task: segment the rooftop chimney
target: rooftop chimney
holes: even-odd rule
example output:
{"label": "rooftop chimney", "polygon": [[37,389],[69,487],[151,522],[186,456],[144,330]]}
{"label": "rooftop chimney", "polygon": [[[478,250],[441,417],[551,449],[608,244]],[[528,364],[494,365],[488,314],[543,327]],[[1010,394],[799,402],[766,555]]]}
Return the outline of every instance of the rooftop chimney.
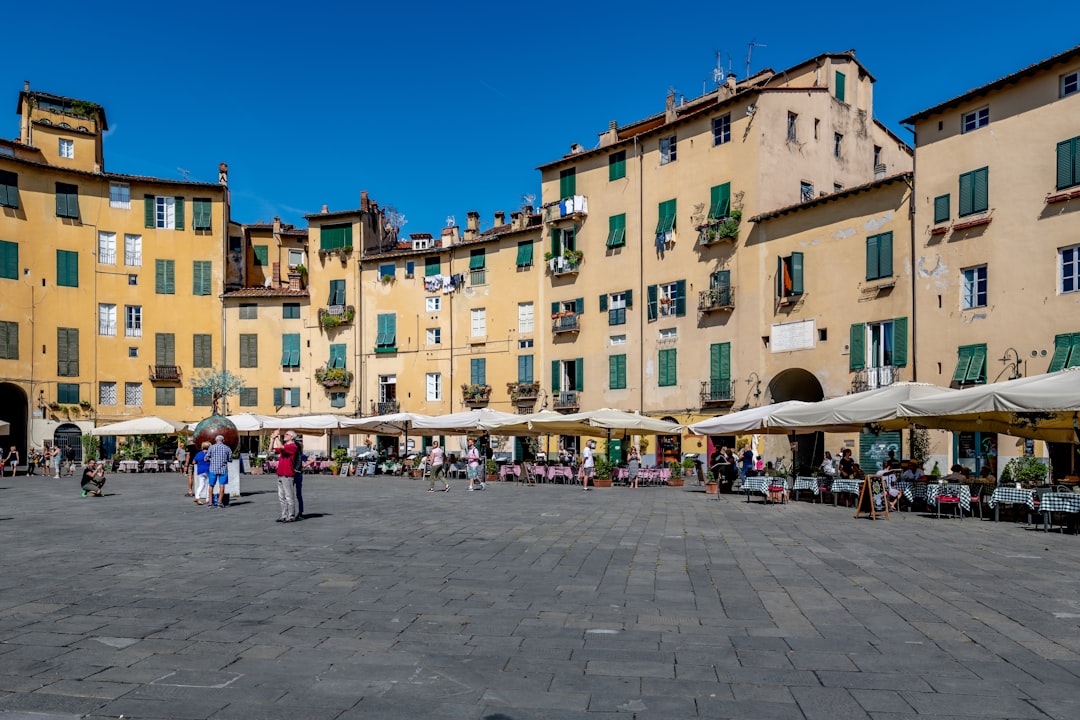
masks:
{"label": "rooftop chimney", "polygon": [[446,227],[442,228],[441,237],[442,246],[447,247],[454,244],[458,238],[458,228],[455,224],[455,226]]}
{"label": "rooftop chimney", "polygon": [[609,123],[608,129],[605,133],[601,134],[600,143],[601,147],[608,146],[617,143],[619,139],[618,134],[618,124],[616,120],[611,120]]}
{"label": "rooftop chimney", "polygon": [[496,211],[494,214],[494,227],[502,227],[505,223],[505,211]]}
{"label": "rooftop chimney", "polygon": [[669,123],[674,121],[676,119],[675,102],[675,98],[676,96],[674,90],[670,90],[668,96],[667,94],[665,109],[665,121]]}
{"label": "rooftop chimney", "polygon": [[228,186],[228,164],[223,162],[219,163],[219,184],[224,186]]}
{"label": "rooftop chimney", "polygon": [[522,213],[519,211],[512,211],[511,214],[511,225],[512,229],[516,230],[520,230],[524,228],[524,224],[522,220]]}
{"label": "rooftop chimney", "polygon": [[469,211],[467,214],[467,224],[464,239],[469,240],[474,239],[479,233],[479,212],[475,211]]}
{"label": "rooftop chimney", "polygon": [[360,208],[362,212],[366,212],[369,210],[370,202],[368,196],[367,190],[361,190]]}
{"label": "rooftop chimney", "polygon": [[328,206],[329,205],[323,204],[321,208],[321,213],[323,214],[327,214],[329,213]]}

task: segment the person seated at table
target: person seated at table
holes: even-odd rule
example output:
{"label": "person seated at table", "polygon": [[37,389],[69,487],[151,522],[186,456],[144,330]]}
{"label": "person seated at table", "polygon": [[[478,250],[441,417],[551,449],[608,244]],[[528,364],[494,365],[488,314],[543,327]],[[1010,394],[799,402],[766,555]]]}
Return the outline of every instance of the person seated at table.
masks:
{"label": "person seated at table", "polygon": [[825,451],[821,467],[822,473],[830,478],[836,477],[838,473],[833,457],[829,451]]}
{"label": "person seated at table", "polygon": [[967,468],[959,464],[955,464],[950,467],[950,473],[941,479],[946,483],[965,483],[970,481],[970,476]]}
{"label": "person seated at table", "polygon": [[846,448],[842,451],[842,455],[837,466],[840,478],[845,479],[850,479],[856,476],[854,474],[855,465],[850,448]]}
{"label": "person seated at table", "polygon": [[996,485],[997,479],[992,472],[989,465],[983,465],[980,470],[978,482],[991,488]]}
{"label": "person seated at table", "polygon": [[83,497],[88,495],[97,496],[103,496],[102,489],[106,481],[104,466],[99,464],[94,460],[91,459],[86,462],[80,483]]}
{"label": "person seated at table", "polygon": [[883,470],[887,471],[892,470],[897,470],[900,466],[900,462],[896,459],[894,450],[889,449],[887,458],[883,464]]}
{"label": "person seated at table", "polygon": [[921,464],[914,460],[910,460],[901,475],[901,480],[913,483],[922,482],[924,481],[924,472]]}

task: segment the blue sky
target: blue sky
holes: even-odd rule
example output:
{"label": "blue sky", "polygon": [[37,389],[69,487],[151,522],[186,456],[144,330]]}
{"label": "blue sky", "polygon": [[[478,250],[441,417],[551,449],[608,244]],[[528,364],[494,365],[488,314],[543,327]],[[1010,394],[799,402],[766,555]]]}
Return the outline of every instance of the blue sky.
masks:
{"label": "blue sky", "polygon": [[718,50],[725,68],[745,77],[748,42],[755,41],[750,70],[782,69],[820,53],[852,49],[875,77],[875,116],[910,143],[900,119],[1080,43],[1064,4],[1033,5],[1008,13],[920,0],[900,4],[814,5],[803,2],[628,4],[581,2],[562,7],[507,3],[321,2],[300,5],[277,2],[97,3],[58,1],[7,8],[0,77],[0,96],[11,110],[0,135],[17,138],[16,100],[24,79],[35,89],[104,104],[111,129],[105,141],[107,171],[168,177],[215,182],[218,162],[229,162],[234,219],[241,222],[270,221],[275,215],[302,227],[304,213],[358,208],[360,191],[406,215],[405,233],[438,232],[450,215],[463,227],[468,210],[480,211],[482,229],[490,227],[495,210],[515,211],[527,194],[539,197],[539,165],[556,159],[576,142],[591,149],[611,119],[624,123],[661,111],[669,87],[690,98],[715,87],[711,80]]}

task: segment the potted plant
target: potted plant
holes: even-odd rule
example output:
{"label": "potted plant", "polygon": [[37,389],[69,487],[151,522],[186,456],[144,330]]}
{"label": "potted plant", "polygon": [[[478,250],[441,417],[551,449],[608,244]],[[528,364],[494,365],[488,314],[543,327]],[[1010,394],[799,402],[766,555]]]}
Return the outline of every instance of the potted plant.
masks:
{"label": "potted plant", "polygon": [[577,265],[581,263],[583,259],[583,251],[572,249],[565,249],[563,253],[563,258],[568,262],[574,265]]}
{"label": "potted plant", "polygon": [[684,477],[692,477],[693,472],[695,465],[694,460],[690,458],[684,458],[681,464],[681,466]]}
{"label": "potted plant", "polygon": [[498,467],[496,462],[492,459],[486,460],[487,482],[493,482],[498,480]]}
{"label": "potted plant", "polygon": [[706,470],[705,490],[706,494],[718,495],[719,491],[719,484],[711,470]]}
{"label": "potted plant", "polygon": [[682,476],[680,462],[676,460],[671,460],[668,464],[670,471],[670,477],[667,485],[680,487],[684,485],[684,480]]}
{"label": "potted plant", "polygon": [[1001,475],[1001,481],[1017,483],[1028,486],[1046,483],[1049,476],[1049,468],[1047,464],[1031,456],[1013,457],[1005,466]]}
{"label": "potted plant", "polygon": [[395,277],[394,275],[384,274],[381,279],[382,283],[387,284],[394,282]]}
{"label": "potted plant", "polygon": [[353,373],[343,368],[329,368],[321,367],[316,369],[315,374],[316,381],[327,388],[349,387],[353,379]]}
{"label": "potted plant", "polygon": [[608,459],[606,455],[597,455],[595,458],[595,476],[593,480],[594,487],[612,487],[612,479],[613,463]]}
{"label": "potted plant", "polygon": [[331,457],[332,457],[330,468],[333,475],[339,475],[341,471],[342,466],[348,462],[348,450],[342,447],[338,447],[333,449]]}

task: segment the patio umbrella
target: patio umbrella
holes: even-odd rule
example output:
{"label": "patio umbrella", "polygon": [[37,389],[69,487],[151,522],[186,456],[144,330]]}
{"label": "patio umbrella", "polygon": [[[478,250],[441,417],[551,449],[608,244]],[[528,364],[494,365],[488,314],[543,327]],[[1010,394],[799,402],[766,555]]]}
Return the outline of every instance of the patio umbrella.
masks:
{"label": "patio umbrella", "polygon": [[566,417],[560,413],[549,411],[541,411],[536,413],[520,415],[516,414],[506,414],[506,418],[485,418],[479,422],[480,428],[489,432],[500,435],[533,436],[543,434],[547,431],[531,428],[530,420],[542,420]]}
{"label": "patio umbrella", "polygon": [[416,420],[430,417],[429,416],[405,412],[357,418],[340,418],[341,430],[354,433],[372,433],[380,435],[407,435]]}
{"label": "patio umbrella", "polygon": [[264,428],[279,429],[328,431],[340,428],[342,417],[331,414],[316,414],[286,417],[269,417],[264,424]]}
{"label": "patio umbrella", "polygon": [[900,429],[911,424],[909,419],[897,419],[897,407],[901,402],[957,392],[951,389],[924,383],[901,382],[883,387],[806,404],[784,408],[771,415],[770,423],[778,428],[796,432],[860,432],[867,424],[876,424],[885,429]]}
{"label": "patio umbrella", "polygon": [[713,418],[689,425],[688,430],[697,435],[732,435],[746,433],[786,434],[789,430],[773,425],[773,416],[780,411],[809,404],[793,400],[748,409]]}
{"label": "patio umbrella", "polygon": [[1080,368],[1071,368],[1062,371],[969,388],[960,391],[901,403],[897,414],[908,422],[925,427],[953,430],[996,432],[1013,436],[1039,439],[1057,442],[1077,443],[1079,439],[1075,430],[1080,412]]}
{"label": "patio umbrella", "polygon": [[[239,434],[244,435],[256,435],[260,434],[265,426],[265,422],[275,419],[274,417],[250,413],[240,413],[226,416],[236,427]],[[185,430],[194,431],[198,423],[188,423]]]}
{"label": "patio umbrella", "polygon": [[676,423],[610,408],[605,408],[576,414],[587,418],[590,426],[608,430],[623,430],[625,434],[644,435],[674,435],[682,432],[683,426]]}
{"label": "patio umbrella", "polygon": [[127,436],[160,434],[165,435],[175,435],[186,431],[187,427],[186,423],[171,420],[157,416],[147,416],[101,426],[91,430],[91,435],[98,436]]}
{"label": "patio umbrella", "polygon": [[540,434],[566,435],[603,437],[607,434],[605,429],[599,428],[591,424],[588,419],[588,413],[581,413],[565,414],[549,411],[544,411],[526,416],[530,428]]}
{"label": "patio umbrella", "polygon": [[480,409],[437,416],[420,416],[412,423],[411,432],[418,435],[455,435],[487,431],[483,424],[503,422],[521,418],[522,416],[485,409]]}

